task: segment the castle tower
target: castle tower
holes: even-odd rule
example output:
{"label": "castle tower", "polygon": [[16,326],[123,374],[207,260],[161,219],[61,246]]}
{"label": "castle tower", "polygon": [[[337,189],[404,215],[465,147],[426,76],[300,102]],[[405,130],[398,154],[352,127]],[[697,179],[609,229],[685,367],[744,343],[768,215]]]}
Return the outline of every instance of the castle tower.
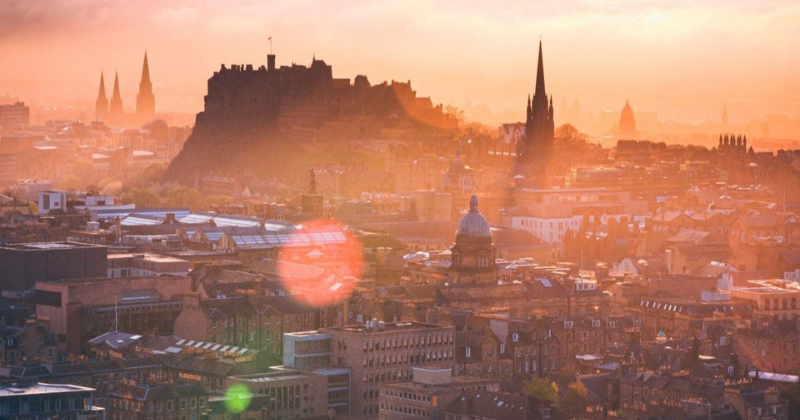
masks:
{"label": "castle tower", "polygon": [[118,73],[115,72],[115,78],[113,92],[110,104],[109,119],[116,123],[120,123],[123,119],[123,105],[121,97],[120,92],[118,77]]}
{"label": "castle tower", "polygon": [[629,101],[626,100],[626,103],[622,110],[618,126],[619,126],[619,130],[618,134],[620,139],[625,139],[632,140],[636,138],[636,124],[633,110],[629,104]]}
{"label": "castle tower", "polygon": [[520,162],[525,164],[538,163],[546,166],[552,157],[554,146],[554,127],[552,98],[548,99],[546,94],[543,65],[542,44],[540,40],[535,91],[532,99],[529,103],[526,122],[526,137],[520,152]]}
{"label": "castle tower", "polygon": [[496,250],[492,242],[492,235],[487,219],[479,212],[477,198],[474,194],[471,198],[469,212],[461,219],[456,235],[455,243],[451,248],[451,256],[450,279],[453,284],[468,284],[472,285],[479,284],[496,284],[497,267],[495,262]]}
{"label": "castle tower", "polygon": [[136,108],[137,120],[141,122],[147,122],[153,119],[155,114],[155,99],[152,90],[152,84],[150,78],[149,67],[148,63],[147,52],[145,51],[141,80],[139,86],[139,92],[137,96],[137,104]]}
{"label": "castle tower", "polygon": [[106,94],[104,82],[104,76],[102,71],[101,73],[101,77],[98,96],[96,100],[96,119],[101,121],[105,121],[108,117],[109,111],[109,103]]}

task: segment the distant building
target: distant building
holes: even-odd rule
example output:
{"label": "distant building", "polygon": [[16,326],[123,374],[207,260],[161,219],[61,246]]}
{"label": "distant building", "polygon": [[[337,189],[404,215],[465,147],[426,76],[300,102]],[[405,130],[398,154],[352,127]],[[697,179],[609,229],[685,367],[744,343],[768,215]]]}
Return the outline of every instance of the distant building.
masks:
{"label": "distant building", "polygon": [[414,210],[418,221],[422,222],[437,221],[449,221],[452,209],[452,195],[449,193],[438,192],[430,190],[422,190],[414,193]]}
{"label": "distant building", "polygon": [[183,420],[204,418],[208,410],[208,394],[200,384],[162,384],[152,385],[146,384],[138,385],[134,382],[121,384],[118,392],[108,394],[107,411],[107,420],[139,420],[156,418],[166,420]]}
{"label": "distant building", "polygon": [[65,420],[104,420],[104,409],[93,406],[93,394],[96,389],[74,385],[58,384],[34,383],[32,384],[13,384],[0,386],[0,417],[17,420],[34,420],[54,418]]}
{"label": "distant building", "polygon": [[53,281],[68,277],[106,277],[107,250],[105,247],[80,243],[68,242],[43,242],[38,243],[8,244],[0,247],[0,289],[4,292],[20,292],[32,289],[37,281]]}
{"label": "distant building", "polygon": [[457,231],[455,243],[451,248],[451,255],[450,277],[453,284],[489,284],[497,282],[496,250],[492,242],[492,234],[487,220],[478,210],[478,204],[477,197],[473,195],[471,199],[469,213],[462,218]]}
{"label": "distant building", "polygon": [[413,381],[407,382],[384,384],[380,386],[380,405],[379,420],[396,420],[428,418],[432,420],[442,418],[438,414],[452,405],[459,399],[466,390],[476,390],[499,391],[499,385],[496,381],[475,377],[465,376],[453,377],[451,367],[415,367],[413,369]]}
{"label": "distant building", "polygon": [[47,214],[53,210],[67,211],[67,196],[65,191],[41,191],[37,194],[39,195],[38,206],[38,210],[39,214]]}
{"label": "distant building", "polygon": [[12,129],[25,128],[30,125],[30,109],[22,102],[18,102],[12,105],[0,105],[0,129]]}
{"label": "distant building", "polygon": [[418,323],[385,323],[374,320],[362,327],[325,328],[319,331],[332,335],[333,363],[337,366],[352,368],[351,416],[373,418],[379,414],[379,386],[385,383],[407,381],[412,377],[412,367],[429,364],[452,367],[454,362],[455,327]]}
{"label": "distant building", "polygon": [[633,110],[627,100],[626,103],[622,110],[618,125],[618,135],[620,139],[632,140],[637,138],[636,123]]}

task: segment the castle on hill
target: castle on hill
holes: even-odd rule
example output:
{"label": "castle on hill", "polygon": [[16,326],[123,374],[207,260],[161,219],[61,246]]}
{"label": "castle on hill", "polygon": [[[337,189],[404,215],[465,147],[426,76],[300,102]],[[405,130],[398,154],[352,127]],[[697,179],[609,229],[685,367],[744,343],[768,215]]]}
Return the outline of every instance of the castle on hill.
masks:
{"label": "castle on hill", "polygon": [[115,72],[115,77],[112,96],[109,102],[107,98],[103,72],[101,72],[99,91],[98,96],[95,102],[95,116],[97,120],[102,121],[113,126],[140,125],[144,123],[152,121],[155,117],[155,99],[151,83],[147,53],[145,52],[141,77],[137,98],[135,114],[125,114],[120,90],[118,73]]}
{"label": "castle on hill", "polygon": [[205,97],[204,111],[198,114],[197,121],[198,125],[209,119],[214,119],[223,115],[241,120],[258,120],[280,128],[305,127],[318,127],[330,121],[341,121],[363,116],[398,119],[409,118],[416,122],[438,127],[453,127],[454,122],[444,113],[441,105],[434,106],[429,97],[417,97],[409,82],[405,83],[394,81],[372,86],[366,76],[357,76],[352,84],[348,78],[333,78],[331,66],[314,57],[310,66],[296,65],[276,67],[276,55],[270,54],[267,58],[267,66],[239,65],[223,66],[208,80],[208,93]]}
{"label": "castle on hill", "polygon": [[[237,171],[254,170],[260,175],[273,176],[296,170],[289,164],[307,158],[297,143],[302,140],[333,142],[341,139],[348,140],[373,138],[412,139],[419,141],[430,138],[445,138],[458,124],[456,117],[445,112],[442,105],[434,105],[429,97],[418,97],[410,82],[385,82],[374,85],[363,75],[356,76],[354,80],[333,77],[332,67],[321,60],[313,58],[310,65],[276,66],[276,55],[269,54],[266,66],[241,65],[221,66],[208,81],[208,88],[203,111],[197,114],[195,128],[180,154],[170,164],[166,177],[189,184],[199,175],[217,172],[235,175]],[[218,159],[224,151],[226,159]]]}

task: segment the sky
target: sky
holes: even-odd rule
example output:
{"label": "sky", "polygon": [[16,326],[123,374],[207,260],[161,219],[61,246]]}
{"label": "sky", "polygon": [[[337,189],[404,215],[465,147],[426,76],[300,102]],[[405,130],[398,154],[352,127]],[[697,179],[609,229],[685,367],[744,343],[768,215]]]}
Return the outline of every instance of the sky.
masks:
{"label": "sky", "polygon": [[491,124],[524,120],[525,100],[534,87],[538,41],[543,40],[547,89],[556,103],[577,101],[584,112],[618,111],[628,99],[635,110],[657,112],[660,119],[692,123],[719,120],[725,103],[732,123],[756,120],[775,113],[800,119],[800,2],[785,0],[692,0],[652,1],[646,0],[572,1],[552,0],[361,1],[141,0],[0,0],[0,97],[7,94],[30,103],[94,106],[101,70],[106,76],[107,94],[110,98],[114,72],[118,71],[125,109],[133,112],[144,52],[148,52],[157,110],[195,113],[202,109],[207,80],[223,63],[264,65],[271,47],[279,65],[309,64],[313,55],[333,66],[334,77],[352,79],[363,73],[372,83],[409,79],[418,95],[461,108],[469,119]]}

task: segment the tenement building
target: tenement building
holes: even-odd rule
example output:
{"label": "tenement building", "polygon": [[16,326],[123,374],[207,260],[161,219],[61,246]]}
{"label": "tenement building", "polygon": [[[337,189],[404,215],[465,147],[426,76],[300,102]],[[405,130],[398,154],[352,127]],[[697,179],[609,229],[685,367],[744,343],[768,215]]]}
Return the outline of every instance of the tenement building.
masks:
{"label": "tenement building", "polygon": [[379,410],[379,386],[385,383],[407,381],[411,379],[413,366],[433,365],[452,368],[454,362],[455,330],[454,326],[441,326],[416,322],[398,323],[386,323],[371,320],[363,327],[343,327],[320,330],[332,336],[333,364],[352,368],[351,409],[351,416],[377,417]]}

